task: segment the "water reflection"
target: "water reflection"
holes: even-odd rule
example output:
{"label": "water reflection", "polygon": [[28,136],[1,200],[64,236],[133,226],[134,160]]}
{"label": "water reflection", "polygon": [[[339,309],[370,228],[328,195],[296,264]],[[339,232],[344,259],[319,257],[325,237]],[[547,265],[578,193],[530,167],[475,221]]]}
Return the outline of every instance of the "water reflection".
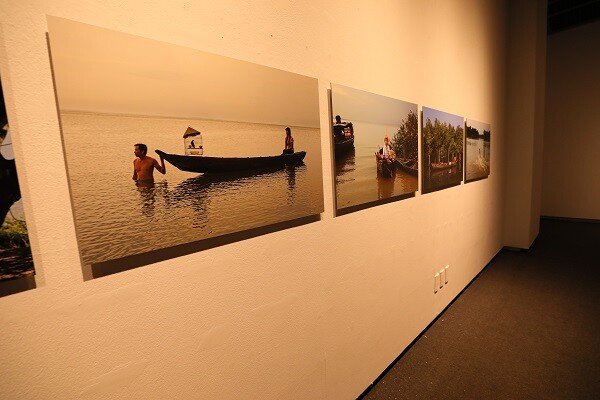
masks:
{"label": "water reflection", "polygon": [[163,181],[159,182],[158,184],[153,181],[155,180],[147,180],[145,181],[138,181],[135,183],[138,192],[140,196],[140,206],[142,214],[146,217],[151,218],[155,215],[156,194],[163,195],[167,187],[167,183]]}
{"label": "water reflection", "polygon": [[175,209],[182,209],[186,212],[190,213],[191,225],[196,228],[204,228],[208,226],[210,213],[224,206],[223,203],[234,198],[239,207],[247,207],[250,203],[256,204],[269,188],[285,184],[281,189],[286,188],[286,205],[293,205],[296,199],[296,175],[305,170],[307,166],[303,163],[298,165],[267,169],[216,174],[201,174],[187,179],[165,194],[165,200],[168,208]]}
{"label": "water reflection", "polygon": [[336,153],[335,158],[336,177],[340,177],[346,174],[349,174],[355,171],[356,167],[356,151],[354,147],[353,147],[340,154]]}
{"label": "water reflection", "polygon": [[389,198],[394,194],[394,184],[396,180],[396,168],[387,169],[383,169],[377,168],[377,172],[376,177],[377,182],[378,198],[379,200]]}
{"label": "water reflection", "polygon": [[460,161],[452,167],[443,169],[434,169],[430,167],[425,167],[425,189],[432,191],[460,184],[462,180],[462,172],[461,163]]}
{"label": "water reflection", "polygon": [[490,143],[482,139],[467,139],[466,144],[466,179],[471,180],[488,176],[490,171]]}
{"label": "water reflection", "polygon": [[296,166],[290,165],[286,165],[285,169],[287,180],[287,186],[288,190],[287,195],[287,201],[288,205],[293,205],[295,198],[296,176]]}
{"label": "water reflection", "polygon": [[381,168],[378,164],[374,156],[376,148],[353,148],[343,155],[336,154],[335,164],[336,194],[336,208],[341,209],[364,203],[392,198],[416,191],[418,187],[417,177],[399,169],[396,164]]}

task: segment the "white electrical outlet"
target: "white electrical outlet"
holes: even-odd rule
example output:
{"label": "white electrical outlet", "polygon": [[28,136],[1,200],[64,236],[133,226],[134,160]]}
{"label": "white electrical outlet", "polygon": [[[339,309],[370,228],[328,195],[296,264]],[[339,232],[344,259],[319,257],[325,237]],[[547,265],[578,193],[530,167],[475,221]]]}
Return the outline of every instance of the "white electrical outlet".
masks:
{"label": "white electrical outlet", "polygon": [[446,285],[448,282],[448,271],[450,267],[450,265],[447,265],[444,269],[444,278]]}
{"label": "white electrical outlet", "polygon": [[440,283],[441,279],[440,278],[440,274],[438,273],[436,273],[434,277],[434,293],[437,293],[440,288],[441,288]]}

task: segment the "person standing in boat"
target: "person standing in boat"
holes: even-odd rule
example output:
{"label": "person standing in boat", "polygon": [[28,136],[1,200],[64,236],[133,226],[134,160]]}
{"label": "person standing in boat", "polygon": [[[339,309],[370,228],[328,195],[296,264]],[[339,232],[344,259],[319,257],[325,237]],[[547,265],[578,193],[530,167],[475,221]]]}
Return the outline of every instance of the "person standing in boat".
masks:
{"label": "person standing in boat", "polygon": [[393,151],[389,145],[389,139],[387,135],[384,138],[384,146],[379,151],[379,158],[389,163],[392,162],[395,157]]}
{"label": "person standing in boat", "polygon": [[134,154],[136,158],[133,162],[134,165],[133,178],[131,178],[137,182],[150,182],[154,180],[153,172],[154,168],[162,174],[166,174],[166,169],[163,158],[160,156],[160,164],[154,158],[147,156],[147,146],[142,143],[134,144]]}
{"label": "person standing in boat", "polygon": [[285,146],[282,154],[293,154],[294,152],[294,140],[291,134],[291,129],[287,126],[286,129]]}

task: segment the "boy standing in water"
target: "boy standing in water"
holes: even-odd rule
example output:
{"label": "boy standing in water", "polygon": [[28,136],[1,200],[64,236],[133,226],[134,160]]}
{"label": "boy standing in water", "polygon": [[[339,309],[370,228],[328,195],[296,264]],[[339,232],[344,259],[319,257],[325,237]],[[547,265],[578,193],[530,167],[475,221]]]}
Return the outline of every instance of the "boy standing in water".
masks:
{"label": "boy standing in water", "polygon": [[138,182],[143,181],[154,181],[153,173],[154,167],[162,174],[166,173],[164,161],[161,156],[161,162],[159,165],[158,161],[153,158],[146,155],[147,151],[147,145],[140,143],[134,145],[134,154],[137,158],[133,161],[134,167],[133,177],[132,179]]}

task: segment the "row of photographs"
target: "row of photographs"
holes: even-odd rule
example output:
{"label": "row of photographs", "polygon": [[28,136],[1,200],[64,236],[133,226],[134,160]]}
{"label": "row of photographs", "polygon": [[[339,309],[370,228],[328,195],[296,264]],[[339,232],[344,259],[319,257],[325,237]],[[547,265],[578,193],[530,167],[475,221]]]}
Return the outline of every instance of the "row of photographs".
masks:
{"label": "row of photographs", "polygon": [[[48,17],[48,33],[64,151],[84,279],[91,279],[274,230],[318,220],[324,208],[318,81],[314,78],[55,17]],[[339,85],[331,84],[331,140],[335,166],[336,216],[415,195],[420,176],[423,194],[460,184],[466,169],[465,181],[478,180],[489,176],[490,126],[426,107],[422,109],[421,148],[419,144],[418,105]],[[2,227],[0,234],[0,282],[31,276],[35,273],[21,204],[8,120],[4,112],[1,159]]]}
{"label": "row of photographs", "polygon": [[421,192],[427,193],[458,185],[464,180],[470,182],[486,178],[490,172],[490,125],[427,107],[422,107],[421,147],[419,144],[418,106],[415,104],[343,86],[331,84],[332,120],[332,141],[334,149],[336,200],[336,210],[338,215],[396,199],[408,198],[418,191],[418,176],[421,169]]}

